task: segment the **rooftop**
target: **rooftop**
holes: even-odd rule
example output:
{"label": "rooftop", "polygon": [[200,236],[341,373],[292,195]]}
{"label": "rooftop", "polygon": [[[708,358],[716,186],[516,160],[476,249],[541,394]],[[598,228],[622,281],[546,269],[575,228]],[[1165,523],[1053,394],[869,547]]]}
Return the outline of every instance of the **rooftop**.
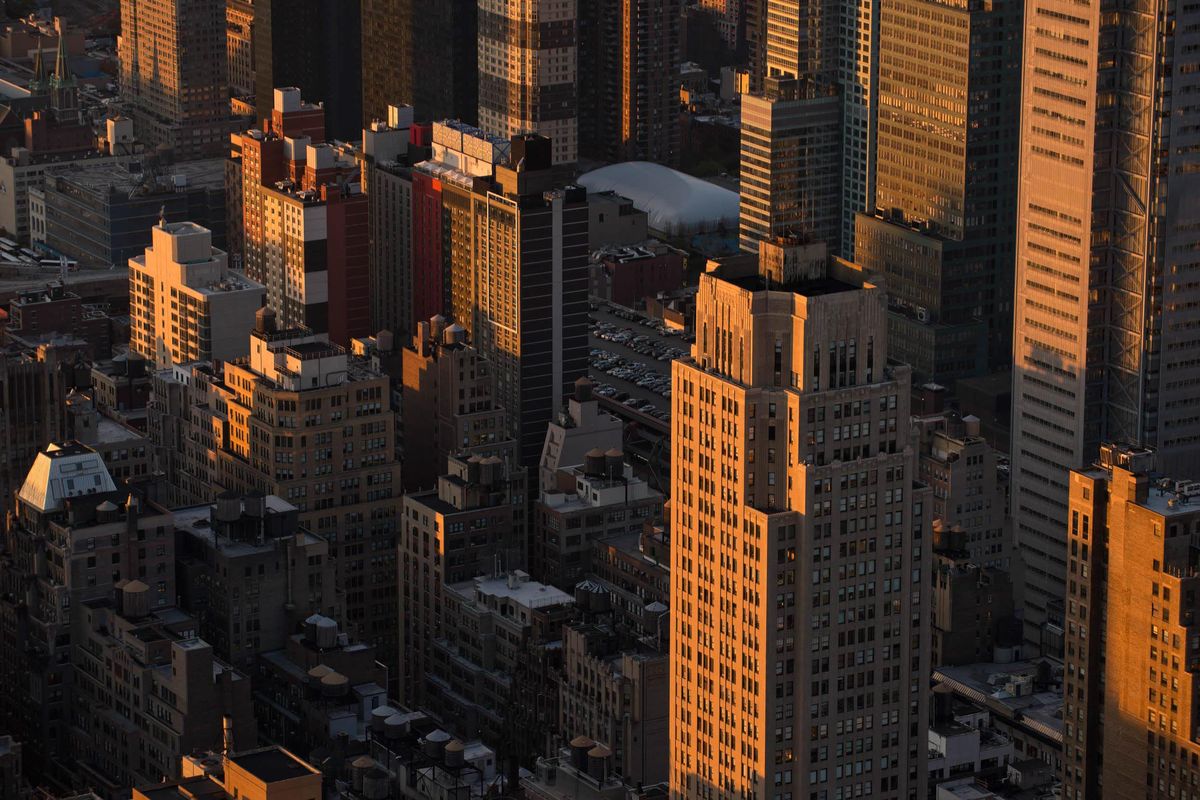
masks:
{"label": "rooftop", "polygon": [[[943,684],[992,712],[996,716],[1012,721],[1052,741],[1061,742],[1063,726],[1062,714],[1063,702],[1061,683],[1055,679],[1053,688],[1016,695],[1006,690],[1005,686],[1011,679],[1038,675],[1040,662],[991,663],[985,662],[965,665],[937,667],[932,674],[935,683]],[[1052,673],[1061,674],[1061,664],[1045,659]]]}
{"label": "rooftop", "polygon": [[223,788],[216,782],[206,775],[199,775],[150,787],[138,788],[135,793],[151,800],[197,800],[197,798],[220,798],[225,796]]}
{"label": "rooftop", "polygon": [[718,269],[713,274],[722,280],[752,292],[767,291],[789,291],[807,297],[811,297],[834,294],[856,290],[859,287],[831,278],[821,278],[782,283],[778,281],[772,281],[759,274],[745,275],[725,275]]}
{"label": "rooftop", "polygon": [[145,439],[143,435],[137,431],[107,417],[100,417],[96,426],[97,442],[103,444],[110,444]]}
{"label": "rooftop", "polygon": [[669,233],[713,229],[723,224],[736,228],[739,216],[739,197],[737,193],[662,165],[641,161],[634,161],[609,165],[582,175],[577,182],[590,192],[613,191],[631,200],[637,208],[648,213],[648,224],[652,229]]}
{"label": "rooftop", "polygon": [[229,760],[263,782],[270,783],[319,774],[316,770],[283,748],[277,747],[268,747],[232,755]]}
{"label": "rooftop", "polygon": [[51,175],[65,179],[85,190],[100,193],[115,192],[132,196],[141,188],[145,194],[156,195],[194,188],[213,190],[224,190],[225,159],[215,158],[182,162],[146,170],[142,162],[114,163],[106,161],[68,163],[53,169]]}
{"label": "rooftop", "polygon": [[100,455],[93,450],[75,441],[62,444],[52,444],[38,454],[19,491],[18,498],[24,503],[42,512],[58,510],[65,499],[76,496],[116,491],[116,487]]}
{"label": "rooftop", "polygon": [[510,575],[478,577],[471,582],[460,584],[456,587],[464,594],[469,594],[473,589],[477,597],[484,597],[511,600],[529,609],[573,603],[574,597],[550,585],[530,580],[526,574],[518,571]]}

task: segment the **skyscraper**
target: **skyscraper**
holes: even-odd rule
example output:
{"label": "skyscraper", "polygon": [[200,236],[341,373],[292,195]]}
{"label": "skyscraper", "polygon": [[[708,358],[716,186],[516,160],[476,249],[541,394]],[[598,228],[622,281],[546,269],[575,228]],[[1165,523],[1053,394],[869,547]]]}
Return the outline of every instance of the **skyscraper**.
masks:
{"label": "skyscraper", "polygon": [[413,123],[413,108],[388,104],[386,118],[372,121],[364,130],[359,159],[368,200],[370,247],[371,326],[373,331],[389,330],[403,338],[412,333],[416,323],[413,314],[412,223],[412,177],[409,153],[410,133]]}
{"label": "skyscraper", "polygon": [[[918,379],[946,384],[1007,365],[1011,357],[1011,272],[1016,183],[1021,5],[1015,2],[961,3],[936,0],[886,0],[880,9],[879,86],[875,206],[856,220],[856,260],[866,268],[888,277],[890,342],[894,356],[913,367]],[[935,93],[925,89],[932,80],[939,87]]]}
{"label": "skyscraper", "polygon": [[1070,472],[1068,542],[1062,553],[1069,566],[1065,639],[1063,800],[1105,797],[1185,797],[1195,793],[1196,769],[1200,748],[1195,739],[1197,719],[1197,621],[1200,617],[1200,560],[1194,541],[1200,526],[1200,504],[1191,503],[1200,493],[1200,483],[1150,480],[1156,454],[1150,448],[1104,444],[1097,465]]}
{"label": "skyscraper", "polygon": [[[1200,110],[1189,98],[1200,90],[1200,72],[1184,69],[1185,52],[1200,43],[1200,9],[1144,1],[1117,15],[1064,0],[1040,0],[1026,17],[1013,347],[1012,512],[1016,547],[1023,558],[1026,638],[1037,642],[1039,626],[1050,617],[1059,623],[1067,575],[1064,523],[1068,509],[1068,470],[1090,463],[1102,441],[1133,441],[1156,447],[1160,469],[1179,475],[1194,471],[1200,448],[1200,421],[1196,398],[1200,359],[1200,284],[1195,279],[1200,232]],[[1174,12],[1173,25],[1156,25],[1153,21]]]}
{"label": "skyscraper", "polygon": [[253,26],[254,16],[253,0],[226,0],[227,42],[226,46],[227,66],[227,76],[230,93],[236,97],[253,96],[255,90]]}
{"label": "skyscraper", "polygon": [[799,237],[836,246],[841,232],[840,205],[829,200],[840,193],[843,138],[841,108],[842,102],[832,85],[774,75],[765,80],[763,92],[742,98],[739,239],[742,250],[755,251],[760,240],[784,236]]}
{"label": "skyscraper", "polygon": [[[840,226],[836,240],[825,240],[833,251],[852,259],[854,252],[854,214],[874,207],[874,150],[879,44],[879,0],[855,3],[838,0],[758,0],[756,13],[746,15],[756,29],[750,38],[762,44],[750,48],[762,64],[755,64],[754,84],[769,94],[777,94],[767,79],[789,77],[814,85],[802,93],[803,97],[822,97],[836,94],[840,101],[840,186],[828,189],[802,212],[810,216],[837,210]],[[812,160],[812,150],[801,147],[793,157],[803,162]],[[742,249],[754,249],[743,225]],[[824,235],[824,225],[810,225],[814,234]],[[825,110],[804,113],[805,117],[824,114]],[[785,154],[796,148],[781,148]],[[748,154],[743,144],[743,160]]]}
{"label": "skyscraper", "polygon": [[224,0],[120,0],[121,34],[118,39],[122,100],[133,119],[140,139],[150,147],[166,145],[181,159],[218,156],[227,150],[228,135],[235,127],[229,109],[226,70],[226,14]]}
{"label": "skyscraper", "polygon": [[497,165],[494,186],[481,198],[475,233],[478,258],[473,281],[476,291],[472,320],[467,326],[480,353],[493,365],[497,385],[496,400],[509,411],[509,434],[518,441],[521,463],[532,470],[539,462],[547,425],[570,394],[575,380],[588,373],[587,258],[588,214],[585,189],[557,186],[550,165],[550,142],[538,136],[514,137],[509,165]]}
{"label": "skyscraper", "polygon": [[[269,116],[273,107],[274,90],[278,87],[297,87],[310,101],[324,105],[328,135],[333,139],[352,142],[360,137],[362,128],[362,60],[359,54],[362,44],[360,3],[335,0],[254,0],[255,94],[256,111],[259,122]],[[379,56],[372,63],[372,67],[388,59]]]}
{"label": "skyscraper", "polygon": [[[479,78],[477,68],[478,46],[476,38],[477,0],[450,0],[430,4],[419,0],[362,0],[362,52],[367,65],[363,70],[363,101],[364,123],[386,118],[388,106],[394,104],[412,105],[421,120],[458,119],[474,122],[477,113]],[[376,57],[386,52],[387,58]]]}
{"label": "skyscraper", "polygon": [[521,463],[532,469],[537,465],[547,425],[570,393],[573,381],[587,373],[588,208],[584,189],[560,186],[551,163],[551,141],[537,135],[515,136],[509,143],[458,123],[440,123],[433,125],[434,159],[413,168],[413,208],[414,316],[427,318],[444,311],[462,327],[496,376],[496,401],[509,412],[507,433],[519,443]]}
{"label": "skyscraper", "polygon": [[757,269],[749,256],[736,257],[701,276],[692,356],[674,362],[672,403],[671,792],[672,798],[773,798],[783,792],[904,798],[925,797],[929,651],[929,491],[916,481],[917,466],[908,428],[910,369],[888,366],[884,293],[849,262],[827,258],[825,247],[777,240],[761,242]]}
{"label": "skyscraper", "polygon": [[577,0],[478,0],[478,125],[486,131],[504,138],[520,134],[536,133],[549,138],[553,144],[554,164],[573,164],[577,159],[578,113],[577,92]]}
{"label": "skyscraper", "polygon": [[679,87],[680,39],[682,20],[679,0],[601,0],[580,6],[578,60],[584,66],[579,85],[579,151],[582,156],[608,161],[648,160],[673,166],[679,156]]}

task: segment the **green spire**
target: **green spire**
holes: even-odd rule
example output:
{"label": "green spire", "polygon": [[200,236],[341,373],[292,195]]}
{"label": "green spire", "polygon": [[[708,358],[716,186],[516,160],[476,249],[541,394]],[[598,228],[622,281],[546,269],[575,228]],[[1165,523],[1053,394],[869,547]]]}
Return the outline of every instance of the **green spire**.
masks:
{"label": "green spire", "polygon": [[47,83],[43,61],[42,48],[42,41],[40,36],[37,43],[37,48],[35,52],[33,70],[33,77],[30,83],[29,88],[31,95],[36,96],[44,93],[47,88]]}
{"label": "green spire", "polygon": [[50,81],[51,87],[56,88],[74,87],[75,82],[69,66],[67,52],[65,32],[60,29],[54,74]]}

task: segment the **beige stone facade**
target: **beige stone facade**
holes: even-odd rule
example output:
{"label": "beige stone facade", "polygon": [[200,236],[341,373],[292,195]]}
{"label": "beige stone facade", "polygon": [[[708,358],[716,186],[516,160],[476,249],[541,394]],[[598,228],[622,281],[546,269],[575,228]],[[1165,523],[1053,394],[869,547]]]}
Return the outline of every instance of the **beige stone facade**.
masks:
{"label": "beige stone facade", "polygon": [[884,296],[852,263],[825,260],[822,248],[767,241],[761,245],[764,275],[741,259],[701,276],[692,356],[674,363],[672,432],[671,795],[676,798],[834,797],[839,791],[892,799],[925,796],[929,613],[929,493],[916,479],[916,454],[909,436],[909,369],[888,366]]}

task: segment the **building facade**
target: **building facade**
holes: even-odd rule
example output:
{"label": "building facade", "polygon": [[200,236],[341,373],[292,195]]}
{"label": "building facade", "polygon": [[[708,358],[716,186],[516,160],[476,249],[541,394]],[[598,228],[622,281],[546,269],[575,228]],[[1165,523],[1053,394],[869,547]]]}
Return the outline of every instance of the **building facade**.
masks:
{"label": "building facade", "polygon": [[444,319],[435,318],[419,325],[410,347],[402,351],[401,419],[410,421],[404,428],[404,451],[412,455],[405,465],[403,478],[406,491],[422,491],[435,487],[449,456],[496,457],[514,469],[519,462],[516,442],[510,437],[506,410],[495,402],[495,376],[489,363],[468,343],[462,326],[445,323]]}
{"label": "building facade", "polygon": [[536,578],[569,591],[593,569],[594,542],[613,535],[641,532],[645,521],[661,518],[664,498],[640,478],[634,476],[632,467],[624,462],[624,453],[616,449],[605,452],[596,449],[585,454],[585,462],[556,470],[554,488],[542,490],[532,508],[531,569]]}
{"label": "building facade", "polygon": [[252,676],[261,654],[284,649],[289,634],[313,613],[340,619],[341,605],[336,594],[335,567],[327,541],[300,528],[298,509],[280,498],[255,491],[242,496],[232,492],[221,493],[214,504],[177,508],[173,512],[177,527],[176,570],[180,606],[195,619],[198,633],[221,658]]}
{"label": "building facade", "polygon": [[926,780],[929,648],[929,491],[916,480],[916,461],[908,440],[909,371],[888,366],[884,294],[851,263],[826,259],[824,246],[760,242],[758,266],[736,259],[701,276],[692,356],[673,365],[671,533],[671,672],[671,797],[771,797],[787,789],[801,796],[848,791],[886,798],[924,797]]}
{"label": "building facade", "polygon": [[187,461],[209,477],[196,483],[210,494],[225,489],[244,494],[255,490],[282,498],[298,508],[301,527],[329,542],[341,595],[346,633],[359,640],[377,645],[388,663],[396,652],[396,539],[400,492],[399,467],[394,449],[396,417],[390,407],[388,379],[325,338],[304,330],[278,330],[269,311],[262,309],[256,330],[250,335],[250,357],[227,363],[219,376],[200,366],[192,370],[192,423],[196,441]]}
{"label": "building facade", "polygon": [[162,218],[171,223],[192,222],[210,230],[215,247],[225,247],[225,189],[223,160],[214,158],[161,166],[146,160],[112,163],[103,159],[79,161],[48,170],[40,187],[29,189],[30,241],[85,267],[102,268],[124,267],[130,259],[141,255],[151,242],[151,230]]}
{"label": "building facade", "polygon": [[190,222],[170,223],[163,220],[152,229],[152,242],[143,255],[130,259],[130,348],[163,367],[175,363],[184,364],[196,361],[231,360],[247,355],[247,333],[254,327],[256,311],[263,305],[265,287],[229,270],[226,253],[212,246],[212,231]]}
{"label": "building facade", "polygon": [[550,139],[553,147],[553,164],[573,164],[578,158],[577,45],[577,0],[479,0],[477,23],[478,47],[478,124],[484,130],[506,139],[517,135],[535,133]]}
{"label": "building facade", "polygon": [[739,238],[741,249],[756,252],[759,241],[780,236],[804,237],[822,243],[841,241],[841,205],[829,201],[840,192],[843,138],[841,100],[831,87],[811,81],[773,77],[765,82],[763,93],[742,97]]}
{"label": "building facade", "polygon": [[[1069,2],[1039,4],[1025,21],[1020,155],[1013,362],[1012,513],[1016,546],[1024,560],[1026,638],[1037,642],[1043,621],[1060,622],[1067,578],[1063,522],[1068,512],[1068,470],[1089,464],[1103,441],[1133,441],[1156,447],[1161,470],[1182,475],[1193,470],[1200,447],[1200,418],[1195,413],[1195,364],[1200,355],[1200,342],[1192,333],[1200,318],[1193,252],[1200,244],[1200,229],[1196,228],[1200,149],[1199,110],[1184,99],[1200,89],[1200,74],[1179,68],[1197,42],[1200,9],[1177,8],[1174,26],[1158,27],[1149,22],[1168,12],[1165,4],[1143,3],[1115,22],[1096,8],[1079,9]],[[1109,109],[1108,80],[1130,85],[1131,103],[1115,116]]]}
{"label": "building facade", "polygon": [[[918,378],[946,383],[1007,365],[1011,357],[1011,279],[1014,237],[1022,6],[1018,3],[952,4],[922,0],[884,5],[880,14],[879,87],[875,206],[856,219],[856,259],[867,268],[888,276],[890,339],[895,357],[912,365]],[[919,91],[930,79],[930,65],[934,65],[940,96],[922,96]]]}
{"label": "building facade", "polygon": [[[261,123],[271,116],[275,91],[279,87],[296,87],[313,102],[321,104],[325,111],[326,128],[331,139],[354,141],[360,137],[363,124],[362,103],[363,59],[359,55],[362,42],[360,3],[346,3],[333,0],[253,0],[253,12],[256,122]],[[373,69],[386,59],[372,59],[370,63]]]}
{"label": "building facade", "polygon": [[447,636],[445,619],[448,585],[468,582],[477,576],[495,573],[498,568],[525,563],[525,470],[508,468],[498,457],[448,458],[445,474],[439,478],[436,489],[406,494],[403,503],[403,524],[399,543],[400,587],[400,650],[399,655],[401,700],[412,707],[429,707],[440,688],[434,681],[434,649],[439,638]]}
{"label": "building facade", "polygon": [[[456,119],[474,123],[478,108],[479,73],[477,69],[478,45],[476,34],[477,0],[453,0],[432,5],[414,0],[365,0],[362,4],[362,51],[370,61],[370,68],[363,69],[363,98],[364,124],[385,118],[389,104],[412,105],[421,120]],[[387,59],[371,59],[371,53],[389,53]]]}
{"label": "building facade", "polygon": [[371,324],[373,332],[388,330],[404,339],[413,333],[416,320],[413,316],[413,275],[412,244],[413,240],[412,179],[409,154],[410,136],[413,120],[413,107],[387,104],[385,119],[371,121],[364,130],[360,158],[369,211]]}
{"label": "building facade", "polygon": [[607,0],[580,5],[578,25],[578,59],[587,76],[579,81],[579,155],[607,162],[645,160],[674,166],[679,159],[680,113],[678,67],[681,61],[680,38],[683,21],[678,0]]}
{"label": "building facade", "polygon": [[1063,769],[1063,798],[1179,796],[1192,791],[1197,769],[1191,757],[1200,757],[1193,733],[1197,711],[1194,649],[1197,589],[1200,585],[1197,554],[1190,541],[1200,529],[1200,506],[1192,503],[1200,489],[1194,481],[1152,480],[1157,455],[1149,448],[1104,444],[1095,467],[1070,472],[1067,560],[1068,564]]}
{"label": "building facade", "polygon": [[228,136],[237,123],[231,118],[228,99],[226,40],[227,25],[225,3],[210,0],[120,0],[121,33],[117,46],[122,97],[141,140],[151,147],[167,146],[181,159],[219,157],[227,148]]}
{"label": "building facade", "polygon": [[347,348],[352,338],[371,334],[370,269],[370,226],[367,195],[363,191],[361,169],[354,149],[325,142],[325,109],[303,101],[299,89],[288,87],[274,90],[274,105],[266,131],[252,129],[235,137],[241,154],[241,199],[244,225],[243,262],[246,276],[266,286],[266,304],[277,312],[281,327],[306,327]]}

